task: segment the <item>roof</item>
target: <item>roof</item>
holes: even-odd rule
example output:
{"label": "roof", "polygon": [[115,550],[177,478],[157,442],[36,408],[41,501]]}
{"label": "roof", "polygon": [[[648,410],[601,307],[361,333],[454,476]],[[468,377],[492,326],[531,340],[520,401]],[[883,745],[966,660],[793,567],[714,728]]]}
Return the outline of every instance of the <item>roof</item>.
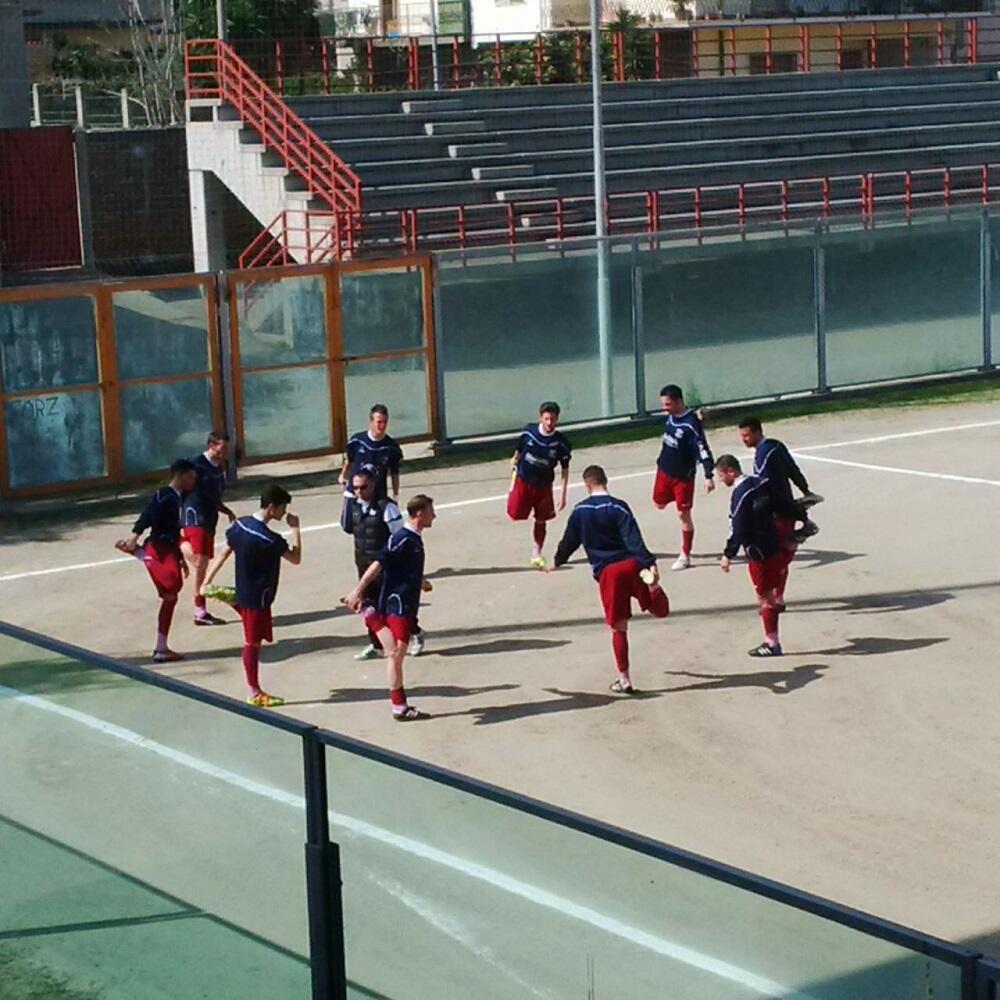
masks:
{"label": "roof", "polygon": [[[27,27],[40,27],[57,28],[124,24],[127,20],[127,12],[130,5],[129,0],[24,0],[24,22]],[[161,19],[162,4],[154,0],[134,0],[138,4],[145,20],[158,23]]]}

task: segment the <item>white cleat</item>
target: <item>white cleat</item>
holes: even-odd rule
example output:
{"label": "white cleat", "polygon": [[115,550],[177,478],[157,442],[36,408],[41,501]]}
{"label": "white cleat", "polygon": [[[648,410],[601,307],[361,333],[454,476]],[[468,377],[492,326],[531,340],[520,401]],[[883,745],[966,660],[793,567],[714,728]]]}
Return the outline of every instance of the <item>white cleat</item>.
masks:
{"label": "white cleat", "polygon": [[424,652],[425,646],[425,633],[422,632],[411,636],[408,648],[408,655],[412,657],[418,657]]}
{"label": "white cleat", "polygon": [[684,570],[691,567],[691,560],[690,556],[681,554],[674,562],[671,568],[675,571]]}
{"label": "white cleat", "polygon": [[381,650],[377,649],[374,645],[369,644],[360,652],[354,655],[354,660],[359,661],[373,660],[381,657]]}

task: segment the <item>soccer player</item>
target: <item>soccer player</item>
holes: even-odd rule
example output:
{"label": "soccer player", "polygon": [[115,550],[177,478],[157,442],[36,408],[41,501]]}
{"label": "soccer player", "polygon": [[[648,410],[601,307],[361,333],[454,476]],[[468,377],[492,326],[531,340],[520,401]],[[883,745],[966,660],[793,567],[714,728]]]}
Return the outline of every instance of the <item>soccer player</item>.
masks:
{"label": "soccer player", "polygon": [[[342,525],[345,531],[353,536],[355,564],[359,581],[384,549],[390,537],[403,527],[402,515],[396,503],[388,498],[374,500],[375,473],[362,466],[351,478],[351,496],[347,498],[347,515]],[[370,622],[366,622],[370,644],[354,656],[355,660],[368,660],[378,658],[382,651],[382,645]],[[373,580],[362,595],[362,604],[373,606],[377,603],[380,586],[379,580]],[[418,649],[414,647],[415,635],[410,639],[410,655],[418,655],[424,646],[421,640]]]}
{"label": "soccer player", "polygon": [[661,407],[667,414],[653,490],[653,503],[660,511],[672,503],[676,504],[681,526],[681,547],[679,556],[672,566],[672,570],[682,570],[690,567],[694,533],[694,525],[691,513],[694,498],[696,465],[701,464],[706,478],[705,484],[706,492],[714,490],[713,460],[700,417],[686,407],[681,387],[670,383],[660,390]]}
{"label": "soccer player", "polygon": [[[207,588],[230,556],[235,552],[236,608],[243,622],[244,638],[242,661],[249,692],[247,702],[258,707],[269,708],[284,704],[283,699],[264,692],[259,683],[259,663],[262,642],[273,642],[272,604],[277,592],[282,559],[299,566],[303,557],[299,517],[287,510],[292,498],[278,483],[270,483],[262,492],[259,511],[238,519],[226,531],[226,544],[209,567],[202,588]],[[291,544],[270,527],[271,522],[285,520],[291,531]]]}
{"label": "soccer player", "polygon": [[732,559],[743,549],[747,557],[749,574],[756,593],[766,641],[748,652],[751,657],[773,657],[782,655],[779,633],[780,604],[777,599],[776,590],[781,582],[783,569],[787,569],[768,501],[766,484],[756,477],[743,475],[739,459],[727,454],[719,457],[715,464],[716,474],[722,484],[733,489],[730,502],[730,532],[720,563],[722,570],[729,573]]}
{"label": "soccer player", "polygon": [[[571,449],[568,439],[557,429],[561,409],[556,402],[543,402],[539,409],[539,423],[525,426],[511,460],[514,475],[507,501],[507,515],[511,520],[523,521],[534,515],[532,556],[529,565],[541,569],[546,566],[542,551],[547,531],[547,521],[555,518],[557,510],[561,511],[566,507]],[[556,465],[561,466],[561,490],[558,509],[554,503],[553,490]]]}
{"label": "soccer player", "polygon": [[[424,717],[415,707],[408,704],[404,686],[403,666],[424,583],[425,554],[422,533],[433,525],[436,516],[432,498],[418,493],[407,504],[408,522],[390,537],[382,551],[361,577],[356,587],[342,599],[350,609],[365,614],[370,628],[376,633],[387,653],[387,675],[393,719],[402,723]],[[377,603],[374,608],[364,603],[364,597],[372,584],[382,578]]]}
{"label": "soccer player", "polygon": [[669,613],[669,600],[660,586],[655,558],[646,547],[634,516],[626,503],[607,493],[607,476],[601,467],[592,464],[583,471],[583,479],[588,495],[574,507],[555,555],[553,565],[546,570],[550,573],[567,562],[579,546],[583,546],[598,586],[607,624],[612,631],[612,643],[618,676],[609,688],[616,693],[631,695],[635,692],[630,675],[628,621],[631,616],[631,601],[635,599],[643,611],[648,611],[657,618],[665,618]]}
{"label": "soccer player", "polygon": [[[170,469],[171,478],[168,486],[157,490],[133,526],[131,536],[116,542],[116,548],[131,555],[135,555],[144,563],[160,598],[155,645],[152,660],[157,663],[176,662],[184,657],[169,648],[168,637],[179,593],[189,571],[180,547],[181,517],[183,497],[195,487],[197,470],[192,462],[182,459],[174,462]],[[148,530],[146,540],[140,545],[140,536]]]}
{"label": "soccer player", "polygon": [[214,430],[208,436],[205,451],[192,460],[197,472],[195,488],[184,497],[181,548],[187,562],[194,571],[194,624],[201,626],[225,624],[223,620],[209,613],[201,589],[209,563],[214,555],[214,540],[219,514],[224,513],[232,524],[236,515],[223,502],[226,479],[225,466],[229,445],[229,435],[222,431]]}
{"label": "soccer player", "polygon": [[[372,500],[380,500],[390,496],[397,502],[400,490],[400,466],[403,456],[402,450],[395,440],[388,435],[389,411],[385,404],[377,403],[370,408],[368,429],[353,435],[348,442],[339,481],[345,488],[345,497],[351,497],[351,476],[363,466],[376,475]],[[388,487],[391,479],[391,495]]]}
{"label": "soccer player", "polygon": [[[747,447],[754,449],[753,476],[764,482],[785,564],[781,580],[776,589],[777,602],[782,609],[789,568],[799,543],[818,533],[819,527],[808,517],[808,508],[822,501],[822,497],[811,492],[805,477],[785,445],[780,440],[765,437],[759,417],[747,416],[739,422],[740,441]],[[791,486],[793,482],[803,495],[799,501],[794,498]],[[802,527],[796,530],[795,522],[802,522]]]}

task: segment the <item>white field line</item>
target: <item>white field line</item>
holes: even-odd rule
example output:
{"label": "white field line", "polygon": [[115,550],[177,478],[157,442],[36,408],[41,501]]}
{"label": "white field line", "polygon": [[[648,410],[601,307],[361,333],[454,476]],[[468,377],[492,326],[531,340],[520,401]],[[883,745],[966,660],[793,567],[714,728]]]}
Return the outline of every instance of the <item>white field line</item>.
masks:
{"label": "white field line", "polygon": [[[869,444],[929,435],[957,432],[1000,425],[1000,419],[945,427],[929,428],[924,430],[899,433],[847,441],[822,443],[795,450],[794,454],[806,459],[813,459],[806,452],[835,448]],[[132,557],[119,557],[99,561],[0,575],[0,583],[11,582],[31,578],[131,562]],[[506,500],[507,493],[436,504],[436,509],[440,511]],[[926,473],[910,472],[906,470],[888,470],[907,474],[920,475],[965,482],[993,484],[992,481]],[[339,527],[339,521],[335,521],[303,527],[303,533],[331,530]],[[609,477],[611,482],[651,476],[654,470],[649,470]],[[885,471],[882,467],[868,466],[856,463],[858,468],[870,468],[875,471]],[[572,483],[570,489],[582,488],[582,483]]]}
{"label": "white field line", "polygon": [[1000,487],[1000,481],[974,477],[969,477],[952,474],[941,473],[850,461],[810,455],[795,451],[794,455],[798,459],[872,471],[883,472],[942,480]]}
{"label": "white field line", "polygon": [[[622,921],[484,865],[461,858],[415,839],[341,813],[330,812],[330,822],[358,836],[365,837],[489,885],[504,892],[592,927],[649,951],[751,989],[763,997],[793,1000],[814,1000],[808,994],[788,988],[749,971],[637,928]],[[303,811],[306,805],[303,797],[244,776],[144,736],[139,733],[38,696],[0,685],[0,697],[10,698],[21,704],[60,716],[114,739],[164,758],[176,764],[287,807]]]}
{"label": "white field line", "polygon": [[848,441],[818,444],[813,446],[802,446],[802,451],[814,451],[858,445],[864,445],[924,436],[950,433],[996,426],[1000,426],[1000,419],[944,427],[940,427],[878,436]]}

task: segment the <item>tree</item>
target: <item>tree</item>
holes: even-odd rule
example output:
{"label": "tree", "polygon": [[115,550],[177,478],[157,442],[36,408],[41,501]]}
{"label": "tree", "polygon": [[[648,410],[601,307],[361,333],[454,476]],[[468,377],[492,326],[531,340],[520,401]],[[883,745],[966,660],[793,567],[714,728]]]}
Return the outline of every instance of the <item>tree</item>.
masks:
{"label": "tree", "polygon": [[181,34],[179,12],[174,0],[156,0],[155,17],[148,19],[138,0],[127,0],[125,15],[129,30],[135,96],[144,107],[149,125],[174,124],[182,119],[181,96],[183,68],[182,59],[183,38]]}
{"label": "tree", "polygon": [[[236,39],[266,38],[271,39],[318,37],[319,27],[316,15],[316,0],[226,0],[227,30],[229,37]],[[183,0],[184,34],[189,38],[211,38],[216,36],[216,0]]]}

